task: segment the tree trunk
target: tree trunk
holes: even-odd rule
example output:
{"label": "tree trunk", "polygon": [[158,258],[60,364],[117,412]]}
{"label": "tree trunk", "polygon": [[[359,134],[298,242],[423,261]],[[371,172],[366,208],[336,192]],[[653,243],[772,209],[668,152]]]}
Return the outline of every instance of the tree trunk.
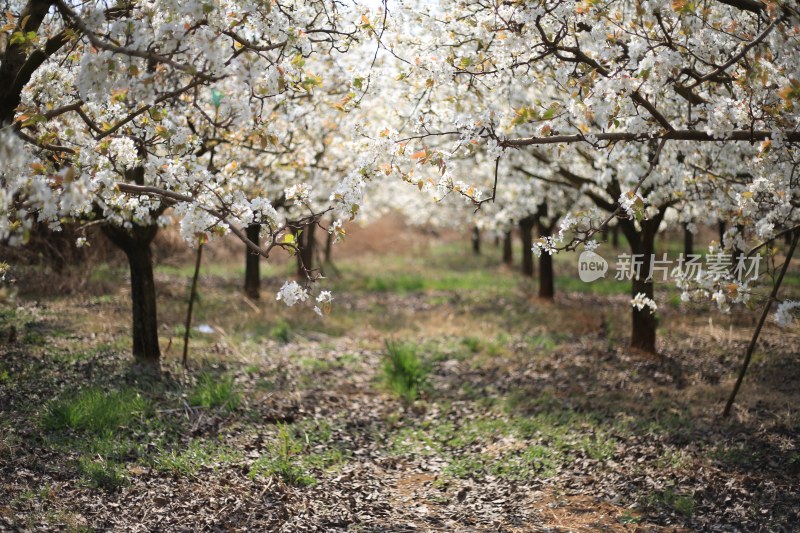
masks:
{"label": "tree trunk", "polygon": [[688,228],[688,224],[684,224],[684,257],[689,257],[687,256],[693,255],[693,236],[692,232]]}
{"label": "tree trunk", "polygon": [[540,298],[552,300],[554,297],[554,280],[552,256],[548,253],[544,252],[539,256],[539,296]]}
{"label": "tree trunk", "polygon": [[[554,297],[554,285],[552,255],[543,252],[539,258],[539,297],[552,300]],[[549,220],[548,206],[546,202],[539,205],[537,216],[538,237],[550,237],[555,224],[555,220]]]}
{"label": "tree trunk", "polygon": [[[543,252],[539,258],[539,298],[553,300],[554,296],[554,283],[553,264],[552,257],[549,253]],[[544,226],[540,228],[540,236],[550,236],[552,231],[552,226]]]}
{"label": "tree trunk", "polygon": [[142,226],[134,225],[130,230],[106,224],[103,228],[104,232],[114,244],[122,249],[128,258],[131,276],[132,326],[133,356],[137,364],[158,368],[160,360],[160,350],[158,336],[157,303],[154,281],[151,243],[157,232],[157,226]]}
{"label": "tree trunk", "polygon": [[724,241],[724,235],[726,230],[726,226],[724,221],[719,221],[718,225],[719,239],[720,246],[722,246]]}
{"label": "tree trunk", "polygon": [[[244,291],[247,297],[256,300],[260,298],[260,255],[251,251],[246,245],[245,248],[245,274]],[[249,224],[246,229],[246,235],[249,240],[256,244],[260,244],[260,224]]]}
{"label": "tree trunk", "polygon": [[473,226],[471,239],[472,245],[472,250],[475,255],[480,255],[481,251],[481,237],[479,228],[477,226]]}
{"label": "tree trunk", "polygon": [[298,277],[304,279],[308,277],[308,273],[313,269],[314,261],[314,249],[315,243],[314,234],[317,224],[313,222],[303,226],[298,239],[299,252],[297,256],[298,262]]}
{"label": "tree trunk", "polygon": [[335,237],[333,232],[327,232],[324,254],[324,262],[327,264],[332,264],[332,249]]}
{"label": "tree trunk", "polygon": [[519,225],[522,244],[522,275],[529,277],[533,277],[534,273],[532,246],[533,237],[532,232],[535,221],[535,217],[529,216],[520,220]]}
{"label": "tree trunk", "polygon": [[[737,246],[734,247],[733,254],[733,264],[738,264],[738,263],[744,254],[746,252]],[[745,227],[742,225],[737,225],[736,227],[737,231],[742,237],[744,240],[745,236]]]}
{"label": "tree trunk", "polygon": [[[631,297],[635,298],[639,293],[643,293],[645,297],[652,299],[654,295],[654,283],[646,280],[650,273],[651,264],[654,251],[655,238],[665,210],[661,210],[654,218],[641,221],[641,231],[637,231],[633,222],[629,220],[620,220],[620,226],[630,244],[632,254],[638,254],[642,256],[636,259],[641,262],[638,279],[636,279],[635,270],[632,278]],[[656,338],[657,318],[650,308],[638,309],[632,306],[631,347],[650,353],[656,353]]]}
{"label": "tree trunk", "polygon": [[612,245],[615,249],[619,248],[619,223],[612,228]]}
{"label": "tree trunk", "polygon": [[513,249],[512,232],[509,230],[504,233],[503,242],[503,263],[509,266],[513,266]]}
{"label": "tree trunk", "polygon": [[[649,353],[656,353],[656,334],[657,320],[655,315],[651,312],[650,308],[646,307],[640,310],[633,306],[632,314],[631,347],[636,348]],[[648,298],[652,299],[654,294],[654,284],[641,278],[638,280],[633,280],[631,294],[632,298],[636,297],[639,293],[643,293]],[[642,267],[649,270],[650,264],[650,256],[644,256]]]}

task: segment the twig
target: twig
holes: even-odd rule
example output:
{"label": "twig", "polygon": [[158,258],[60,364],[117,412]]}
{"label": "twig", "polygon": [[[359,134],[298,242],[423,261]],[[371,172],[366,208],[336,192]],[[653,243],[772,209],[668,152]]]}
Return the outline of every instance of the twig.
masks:
{"label": "twig", "polygon": [[182,362],[184,368],[188,368],[188,349],[192,315],[194,302],[196,298],[198,276],[201,264],[203,244],[200,240],[197,250],[195,266],[190,293],[185,324],[183,353]]}
{"label": "twig", "polygon": [[754,332],[747,350],[736,382],[723,412],[723,417],[728,417],[751,360],[758,338],[771,308],[772,304],[776,297],[797,245],[800,238],[800,231],[796,231],[780,273],[776,281],[773,286],[771,293],[765,305],[758,323]]}

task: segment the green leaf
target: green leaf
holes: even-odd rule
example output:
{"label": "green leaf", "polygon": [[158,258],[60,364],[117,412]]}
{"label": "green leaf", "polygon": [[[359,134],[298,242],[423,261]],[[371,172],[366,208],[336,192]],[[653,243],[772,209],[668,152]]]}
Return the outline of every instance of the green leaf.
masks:
{"label": "green leaf", "polygon": [[224,96],[223,92],[217,89],[213,89],[212,92],[212,101],[213,105],[218,109],[221,104],[221,102]]}
{"label": "green leaf", "polygon": [[26,40],[26,37],[24,33],[19,31],[14,33],[13,33],[9,42],[12,45],[17,44],[21,44],[19,45],[25,44]]}

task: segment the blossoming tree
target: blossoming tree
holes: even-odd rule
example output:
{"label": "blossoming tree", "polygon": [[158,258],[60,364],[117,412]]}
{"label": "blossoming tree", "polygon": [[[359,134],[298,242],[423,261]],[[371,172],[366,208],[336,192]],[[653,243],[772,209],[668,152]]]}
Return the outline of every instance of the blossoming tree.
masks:
{"label": "blossoming tree", "polygon": [[[635,252],[648,261],[640,269],[648,273],[654,238],[669,208],[675,207],[730,222],[724,244],[729,251],[744,250],[747,239],[757,244],[800,226],[800,198],[794,146],[800,139],[795,110],[800,94],[799,16],[789,3],[732,0],[699,6],[683,0],[664,4],[620,0],[573,2],[555,0],[529,3],[474,3],[450,2],[434,7],[416,4],[398,18],[397,32],[387,46],[395,56],[408,92],[408,112],[416,123],[413,133],[394,136],[398,146],[394,161],[396,172],[406,177],[424,165],[442,174],[439,183],[480,203],[496,198],[504,177],[498,176],[488,195],[474,196],[475,185],[449,178],[452,160],[479,150],[499,161],[511,151],[535,152],[540,164],[556,163],[559,176],[573,183],[600,208],[570,213],[557,236],[540,241],[536,248],[549,254],[587,243],[614,218],[618,218]],[[652,284],[644,277],[633,285],[633,346],[655,351]],[[724,275],[701,280],[699,292],[723,301],[739,302],[748,299],[749,287]]]}
{"label": "blossoming tree", "polygon": [[[325,80],[303,64],[312,54],[333,55],[344,53],[355,39],[373,32],[360,21],[358,12],[336,2],[292,0],[257,4],[235,1],[184,1],[122,2],[110,7],[102,1],[74,4],[64,0],[10,0],[4,12],[7,21],[0,39],[0,145],[7,156],[0,161],[0,237],[20,244],[34,220],[56,227],[65,219],[102,223],[104,232],[125,251],[130,263],[133,310],[133,355],[140,364],[157,365],[160,355],[150,244],[168,208],[180,224],[182,234],[191,242],[231,231],[257,253],[267,256],[274,247],[293,247],[283,236],[287,230],[266,197],[249,197],[233,187],[239,161],[213,159],[221,140],[237,131],[239,147],[248,142],[290,152],[293,129],[274,129],[317,105],[314,92]],[[244,227],[257,223],[271,236],[262,248],[246,237]],[[291,286],[281,297],[287,304],[309,300],[307,288]],[[332,203],[345,205],[351,198],[341,197]],[[336,209],[353,211],[350,204]]]}

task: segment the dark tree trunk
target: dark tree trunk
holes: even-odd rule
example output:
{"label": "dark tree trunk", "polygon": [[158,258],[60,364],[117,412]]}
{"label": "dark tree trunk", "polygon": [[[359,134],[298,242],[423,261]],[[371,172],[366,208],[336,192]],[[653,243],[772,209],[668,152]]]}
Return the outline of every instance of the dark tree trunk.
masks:
{"label": "dark tree trunk", "polygon": [[[27,52],[27,43],[7,44],[0,60],[0,127],[13,122],[16,110],[21,100],[21,93],[38,67],[48,58],[55,53],[70,40],[66,35],[59,35],[47,40],[43,47],[39,47],[29,54]],[[19,15],[16,31],[26,34],[32,32],[36,34],[49,11],[55,3],[53,0],[29,0]]]}
{"label": "dark tree trunk", "polygon": [[[656,335],[657,319],[650,309],[646,307],[640,310],[634,307],[632,310],[632,320],[631,347],[636,348],[651,353],[656,353]],[[654,294],[654,284],[641,278],[632,282],[632,289],[631,294],[632,298],[643,292],[645,296],[652,299]],[[644,256],[642,267],[649,269],[650,263],[650,256]]]}
{"label": "dark tree trunk", "polygon": [[[539,298],[552,300],[554,297],[554,282],[552,257],[549,253],[543,252],[539,258]],[[539,206],[538,233],[539,237],[550,237],[554,226],[554,221],[543,222],[548,216],[547,204],[545,203]]]}
{"label": "dark tree trunk", "polygon": [[613,227],[611,232],[612,236],[612,245],[615,249],[619,248],[619,223],[614,226]]}
{"label": "dark tree trunk", "polygon": [[522,244],[522,275],[533,278],[534,272],[532,247],[533,237],[533,229],[535,221],[535,217],[529,216],[520,220],[519,225]]}
{"label": "dark tree trunk", "polygon": [[688,228],[688,224],[684,224],[684,256],[687,257],[693,254],[693,236],[692,232]]}
{"label": "dark tree trunk", "polygon": [[324,254],[324,260],[326,264],[332,264],[332,249],[335,237],[333,232],[327,232],[326,240]]}
{"label": "dark tree trunk", "polygon": [[[244,291],[247,297],[256,300],[260,298],[260,255],[251,251],[246,245],[245,248],[245,274]],[[260,246],[260,224],[249,224],[246,229],[246,235],[249,240]]]}
{"label": "dark tree trunk", "polygon": [[503,263],[510,266],[513,265],[513,249],[512,232],[509,230],[504,233],[503,242]]}
{"label": "dark tree trunk", "polygon": [[554,297],[554,280],[552,256],[548,253],[544,252],[539,256],[539,296],[540,298],[552,300]]}
{"label": "dark tree trunk", "polygon": [[158,230],[157,226],[142,226],[134,225],[130,230],[106,224],[103,228],[105,233],[113,243],[124,251],[128,259],[131,273],[132,326],[133,355],[137,363],[147,366],[158,367],[160,360],[160,350],[158,336],[157,303],[154,283],[151,244]]}
{"label": "dark tree trunk", "polygon": [[314,234],[316,227],[316,223],[312,222],[302,227],[298,241],[299,251],[297,256],[298,262],[298,277],[305,279],[313,268],[314,262],[314,253],[315,243]]}
{"label": "dark tree trunk", "polygon": [[472,250],[475,255],[480,255],[481,251],[481,237],[479,228],[477,226],[473,226],[472,231],[471,239],[472,245]]}
{"label": "dark tree trunk", "polygon": [[719,241],[721,247],[723,245],[725,230],[726,232],[726,227],[725,222],[721,221],[718,223]]}
{"label": "dark tree trunk", "polygon": [[[738,263],[744,254],[744,250],[740,249],[737,244],[733,251],[733,264],[738,264]],[[745,236],[745,227],[742,225],[737,225],[736,227],[737,231],[742,237],[744,240]]]}
{"label": "dark tree trunk", "polygon": [[[654,294],[654,285],[652,281],[647,281],[650,272],[652,257],[654,252],[655,238],[665,210],[662,209],[654,218],[641,221],[641,231],[637,231],[633,222],[629,220],[620,220],[620,226],[630,244],[632,254],[641,254],[641,264],[638,279],[636,279],[635,272],[632,280],[631,297],[635,298],[637,294],[642,293],[648,298],[652,299]],[[633,306],[632,313],[631,347],[650,353],[656,353],[656,338],[657,318],[647,306],[640,310]]]}

